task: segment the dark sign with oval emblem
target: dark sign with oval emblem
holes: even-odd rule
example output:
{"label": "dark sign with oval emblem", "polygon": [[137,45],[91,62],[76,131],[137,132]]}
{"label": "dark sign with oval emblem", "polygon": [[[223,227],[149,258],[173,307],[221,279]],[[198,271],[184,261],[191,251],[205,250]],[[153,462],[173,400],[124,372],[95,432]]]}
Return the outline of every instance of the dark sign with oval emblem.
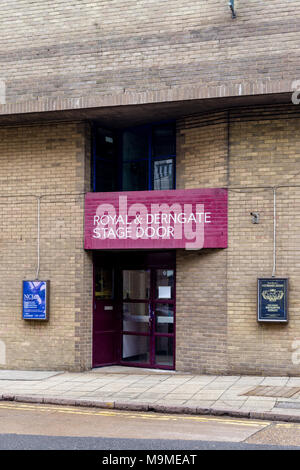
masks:
{"label": "dark sign with oval emblem", "polygon": [[288,322],[288,278],[260,278],[258,281],[258,322]]}

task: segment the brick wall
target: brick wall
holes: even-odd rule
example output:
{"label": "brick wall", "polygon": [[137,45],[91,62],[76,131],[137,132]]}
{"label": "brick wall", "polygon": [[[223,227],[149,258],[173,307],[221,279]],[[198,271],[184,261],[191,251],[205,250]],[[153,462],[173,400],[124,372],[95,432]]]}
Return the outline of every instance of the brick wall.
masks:
{"label": "brick wall", "polygon": [[[227,0],[141,0],[102,0],[97,2],[88,0],[54,0],[50,2],[25,0],[14,1],[2,0],[0,14],[1,23],[0,40],[2,47],[0,56],[1,64],[0,80],[6,83],[6,104],[27,102],[28,106],[23,108],[10,106],[3,108],[6,113],[34,110],[39,100],[50,99],[44,109],[58,109],[60,99],[74,99],[69,106],[74,108],[83,107],[79,97],[92,97],[90,103],[102,96],[127,96],[124,102],[140,103],[140,93],[148,93],[144,101],[158,101],[176,89],[184,90],[176,99],[190,99],[204,96],[200,89],[215,89],[216,96],[252,94],[258,83],[273,84],[268,92],[281,91],[279,84],[284,78],[290,82],[299,78],[299,54],[300,6],[298,0],[250,0],[244,1],[236,0],[237,18],[232,20]],[[264,86],[258,93],[266,93]],[[116,104],[116,98],[112,98],[111,104]]]}
{"label": "brick wall", "polygon": [[[0,339],[6,348],[6,357],[1,362],[0,367],[8,369],[80,369],[90,366],[91,343],[92,279],[91,261],[83,249],[83,233],[84,199],[82,193],[89,188],[89,162],[86,125],[78,123],[64,123],[36,126],[0,128],[0,153],[1,167],[0,188],[0,222],[1,226],[0,251],[1,256],[0,275],[1,314]],[[35,279],[37,266],[37,198],[42,195],[40,218],[40,268],[39,279],[51,279],[50,318],[48,323],[22,321],[22,310],[21,295],[23,279]]]}
{"label": "brick wall", "polygon": [[[176,311],[176,370],[195,371],[203,373],[216,373],[227,370],[227,263],[227,250],[202,250],[197,253],[177,250]],[[179,121],[177,127],[177,162],[176,171],[177,189],[188,189],[200,187],[227,187],[227,112],[211,115],[188,117]]]}
{"label": "brick wall", "polygon": [[[256,302],[256,277],[271,277],[273,264],[273,190],[252,189],[249,193],[230,192],[229,216],[230,222],[228,260],[228,348],[231,372],[242,371],[258,374],[263,371],[277,375],[300,375],[299,364],[292,364],[293,342],[300,338],[299,285],[300,266],[299,247],[299,207],[300,188],[292,185],[300,185],[300,117],[298,108],[294,107],[280,114],[276,108],[267,112],[245,111],[238,117],[233,116],[233,122],[231,126],[230,171],[230,186],[263,186],[286,185],[290,187],[277,189],[277,277],[289,277],[290,295],[290,320],[288,325],[258,325],[255,318]],[[261,220],[259,225],[252,225],[250,214],[253,210],[260,213]]]}
{"label": "brick wall", "polygon": [[[296,341],[300,339],[299,287],[300,281],[300,244],[299,240],[300,218],[300,114],[297,107],[275,107],[266,109],[248,109],[231,112],[228,127],[228,113],[194,117],[180,121],[178,126],[179,180],[181,187],[220,186],[229,186],[229,245],[227,250],[200,253],[178,253],[177,336],[178,340],[177,365],[179,369],[188,370],[191,363],[193,369],[210,373],[222,372],[236,374],[300,375],[299,364],[295,363]],[[285,186],[277,189],[277,245],[276,249],[277,263],[276,276],[289,278],[290,289],[289,302],[290,321],[287,325],[258,324],[256,320],[257,277],[271,277],[273,266],[273,189],[274,184]],[[260,224],[252,224],[250,214],[254,211],[260,213]]]}
{"label": "brick wall", "polygon": [[[297,107],[275,107],[247,109],[197,116],[189,116],[177,122],[177,189],[207,187],[229,187],[229,247],[224,250],[204,250],[199,253],[177,250],[176,361],[176,369],[209,373],[299,375],[299,365],[293,360],[296,342],[300,340],[299,288],[300,280],[299,209],[300,197],[300,112]],[[18,127],[4,127],[0,128],[1,190],[0,206],[1,304],[0,346],[6,344],[6,358],[0,367],[24,369],[63,369],[76,370],[88,368],[91,364],[92,268],[91,256],[83,250],[83,198],[79,193],[89,190],[90,178],[89,128],[85,124],[76,122]],[[282,185],[277,190],[277,276],[290,278],[289,321],[288,325],[263,325],[256,322],[256,281],[258,277],[271,277],[273,264],[273,185]],[[43,324],[23,321],[21,317],[21,280],[34,278],[36,273],[37,227],[37,195],[41,195],[41,251],[40,279],[51,279],[50,322]],[[260,212],[260,224],[251,224],[251,211]]]}
{"label": "brick wall", "polygon": [[226,279],[226,250],[202,250],[198,253],[177,250],[176,267],[177,276],[176,281],[176,370],[191,371],[208,374],[219,373],[227,370],[227,325],[226,290],[227,286]]}

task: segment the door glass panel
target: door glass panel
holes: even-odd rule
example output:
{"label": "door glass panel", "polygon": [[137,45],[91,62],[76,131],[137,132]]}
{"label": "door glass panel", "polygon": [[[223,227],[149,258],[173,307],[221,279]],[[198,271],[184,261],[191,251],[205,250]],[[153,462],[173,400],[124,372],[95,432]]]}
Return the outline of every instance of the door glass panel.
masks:
{"label": "door glass panel", "polygon": [[150,346],[149,336],[124,335],[123,336],[123,345],[122,360],[127,362],[140,363],[150,363],[150,349],[149,344]]}
{"label": "door glass panel", "polygon": [[94,189],[96,192],[117,191],[117,181],[116,164],[117,148],[115,136],[112,132],[99,128],[95,128],[94,135],[94,152],[95,166],[93,166],[94,176]]}
{"label": "door glass panel", "polygon": [[171,124],[155,126],[153,130],[153,158],[175,155],[175,140],[176,142],[175,133],[175,127]]}
{"label": "door glass panel", "polygon": [[156,271],[156,298],[159,299],[164,299],[168,300],[173,299],[174,293],[174,270],[162,269],[160,269]]}
{"label": "door glass panel", "polygon": [[157,304],[155,310],[155,332],[160,333],[173,334],[174,330],[174,313],[173,306],[169,304]]}
{"label": "door glass panel", "polygon": [[149,299],[150,293],[150,270],[123,270],[123,299],[132,300]]}
{"label": "door glass panel", "polygon": [[114,161],[115,153],[115,141],[113,133],[109,131],[99,128],[97,128],[95,132],[96,154],[98,158]]}
{"label": "door glass panel", "polygon": [[95,183],[95,192],[108,192],[116,190],[116,184],[115,169],[114,164],[103,160],[98,160],[96,163],[96,175],[97,175]]}
{"label": "door glass panel", "polygon": [[123,182],[122,187],[123,191],[139,191],[148,189],[148,161],[134,161],[136,162],[123,163]]}
{"label": "door glass panel", "polygon": [[108,300],[113,298],[113,273],[112,269],[108,269],[101,267],[95,267],[95,298],[98,300]]}
{"label": "door glass panel", "polygon": [[153,190],[165,190],[174,189],[174,163],[173,159],[167,159],[165,160],[153,161]]}
{"label": "door glass panel", "polygon": [[148,134],[148,130],[145,126],[144,128],[139,128],[126,131],[123,134],[123,161],[129,161],[143,159],[148,159],[148,147],[149,141]]}
{"label": "door glass panel", "polygon": [[122,342],[123,346],[121,358],[122,362],[144,366],[174,368],[174,350],[173,352],[175,330],[174,319],[175,312],[174,297],[174,293],[175,273],[174,269],[160,269],[153,268],[149,269],[127,269],[122,271],[123,288],[122,317]]}
{"label": "door glass panel", "polygon": [[149,329],[149,308],[148,303],[123,303],[123,329],[124,331],[140,333],[148,333]]}
{"label": "door glass panel", "polygon": [[173,337],[163,337],[157,336],[155,339],[155,363],[158,365],[173,366]]}

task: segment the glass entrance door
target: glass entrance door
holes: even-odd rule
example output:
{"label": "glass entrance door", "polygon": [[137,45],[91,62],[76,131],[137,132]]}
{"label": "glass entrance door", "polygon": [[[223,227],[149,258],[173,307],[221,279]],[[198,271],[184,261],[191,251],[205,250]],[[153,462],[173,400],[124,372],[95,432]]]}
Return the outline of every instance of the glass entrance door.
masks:
{"label": "glass entrance door", "polygon": [[175,347],[174,337],[175,333],[174,323],[175,305],[175,286],[173,269],[162,269],[151,268],[147,269],[130,269],[122,270],[122,284],[123,288],[122,309],[122,355],[121,364],[158,368],[174,369],[175,365],[174,351]]}
{"label": "glass entrance door", "polygon": [[122,361],[138,365],[150,365],[151,361],[150,354],[150,307],[151,271],[139,269],[133,270],[122,270],[123,293],[122,324]]}
{"label": "glass entrance door", "polygon": [[153,274],[154,280],[154,288],[152,304],[153,314],[153,346],[154,362],[156,366],[167,368],[174,368],[174,355],[175,343],[174,339],[175,331],[174,325],[175,309],[175,288],[174,269],[155,269]]}

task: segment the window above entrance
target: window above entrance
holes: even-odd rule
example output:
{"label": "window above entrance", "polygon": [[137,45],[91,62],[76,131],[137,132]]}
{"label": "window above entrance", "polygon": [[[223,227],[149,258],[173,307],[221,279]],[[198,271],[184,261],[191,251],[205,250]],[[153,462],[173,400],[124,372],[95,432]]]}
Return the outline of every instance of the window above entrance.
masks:
{"label": "window above entrance", "polygon": [[151,124],[114,132],[105,130],[94,125],[93,140],[93,188],[95,192],[118,191],[167,190],[175,188],[175,175],[176,139],[175,122],[166,122],[168,123]]}

